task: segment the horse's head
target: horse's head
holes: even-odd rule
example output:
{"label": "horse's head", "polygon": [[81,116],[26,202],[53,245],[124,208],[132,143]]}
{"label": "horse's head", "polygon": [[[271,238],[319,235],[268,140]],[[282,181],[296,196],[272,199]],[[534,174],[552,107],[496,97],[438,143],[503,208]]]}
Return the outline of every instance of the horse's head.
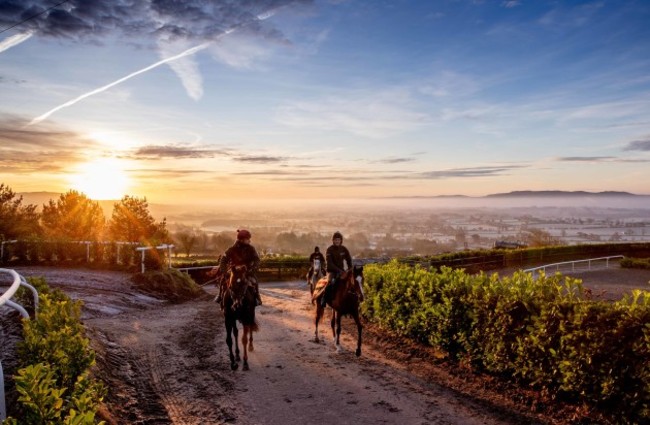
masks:
{"label": "horse's head", "polygon": [[348,271],[348,275],[346,280],[347,284],[347,288],[349,292],[354,292],[359,296],[362,301],[363,297],[363,285],[364,281],[363,270],[363,265],[354,265],[351,271]]}
{"label": "horse's head", "polygon": [[229,288],[231,292],[232,297],[236,302],[241,301],[247,289],[249,284],[248,280],[246,276],[247,268],[245,265],[239,265],[235,266],[232,266],[230,270]]}

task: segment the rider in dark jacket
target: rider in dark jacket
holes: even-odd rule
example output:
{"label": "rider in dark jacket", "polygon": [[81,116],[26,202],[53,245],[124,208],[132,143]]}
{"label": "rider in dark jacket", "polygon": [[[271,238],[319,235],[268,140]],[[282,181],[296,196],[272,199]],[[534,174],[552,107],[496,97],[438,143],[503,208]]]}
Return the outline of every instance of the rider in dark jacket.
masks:
{"label": "rider in dark jacket", "polygon": [[229,248],[225,252],[220,261],[219,269],[223,271],[230,270],[231,267],[245,265],[247,268],[247,275],[249,279],[249,283],[253,286],[255,293],[257,305],[262,305],[258,282],[255,274],[259,268],[260,264],[260,258],[255,248],[250,243],[252,235],[248,230],[242,229],[237,231],[237,241]]}
{"label": "rider in dark jacket", "polygon": [[310,268],[307,275],[307,280],[310,282],[313,275],[315,271],[315,260],[319,260],[320,270],[324,270],[325,264],[325,259],[323,255],[320,251],[318,246],[316,246],[313,253],[309,257],[310,264]]}
{"label": "rider in dark jacket", "polygon": [[325,289],[325,293],[321,299],[321,304],[324,308],[329,298],[333,287],[338,279],[345,279],[347,276],[347,270],[351,269],[352,265],[352,258],[347,248],[342,245],[343,241],[343,237],[341,233],[337,231],[332,235],[332,245],[329,246],[326,252],[326,268],[328,275],[328,283]]}

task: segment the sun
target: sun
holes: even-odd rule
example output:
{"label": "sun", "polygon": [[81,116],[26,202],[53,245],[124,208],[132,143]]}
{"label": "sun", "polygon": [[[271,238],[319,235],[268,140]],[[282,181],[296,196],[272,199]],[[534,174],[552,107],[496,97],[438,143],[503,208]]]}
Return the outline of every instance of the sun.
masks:
{"label": "sun", "polygon": [[70,176],[70,182],[73,188],[78,191],[83,193],[91,199],[96,200],[113,200],[120,199],[125,195],[129,185],[129,179],[124,169],[123,163],[117,159],[109,158],[103,158],[82,164],[78,169],[77,173]]}

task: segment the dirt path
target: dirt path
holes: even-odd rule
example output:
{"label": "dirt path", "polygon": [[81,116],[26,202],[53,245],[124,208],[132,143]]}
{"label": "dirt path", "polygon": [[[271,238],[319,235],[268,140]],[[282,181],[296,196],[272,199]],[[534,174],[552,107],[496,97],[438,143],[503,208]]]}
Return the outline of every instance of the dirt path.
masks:
{"label": "dirt path", "polygon": [[[222,318],[211,298],[173,305],[139,294],[132,289],[127,275],[113,272],[49,269],[26,269],[18,271],[26,276],[45,276],[50,284],[63,289],[75,298],[85,299],[84,319],[97,352],[99,377],[107,383],[109,394],[106,399],[107,419],[114,424],[285,424],[289,422],[309,424],[507,424],[522,423],[517,417],[485,406],[444,386],[420,378],[367,344],[360,359],[354,356],[355,340],[346,327],[342,342],[345,352],[337,355],[330,338],[319,344],[313,342],[312,308],[303,282],[263,284],[264,305],[257,310],[261,329],[255,336],[255,351],[249,355],[250,372],[230,371]],[[330,332],[327,320],[322,326],[321,337]]]}

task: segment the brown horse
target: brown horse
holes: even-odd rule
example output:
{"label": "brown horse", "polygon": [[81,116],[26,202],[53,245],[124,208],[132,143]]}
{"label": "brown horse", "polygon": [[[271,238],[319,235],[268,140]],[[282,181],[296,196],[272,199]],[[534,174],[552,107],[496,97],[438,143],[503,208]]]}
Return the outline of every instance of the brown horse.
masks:
{"label": "brown horse", "polygon": [[[338,280],[335,284],[332,297],[327,303],[332,309],[331,326],[335,345],[338,353],[342,351],[340,344],[341,322],[341,318],[346,315],[351,315],[357,325],[358,333],[357,347],[355,352],[356,356],[361,356],[362,330],[362,326],[359,315],[359,305],[363,298],[362,285],[363,287],[363,266],[354,266],[352,270],[348,270],[343,278]],[[321,304],[321,299],[325,294],[316,292],[317,296],[316,299],[315,332],[315,341],[319,343],[318,326],[320,321],[324,313],[324,308]],[[324,278],[319,281],[319,288],[328,281]]]}
{"label": "brown horse", "polygon": [[[254,289],[246,277],[246,266],[233,266],[230,271],[230,276],[223,300],[223,310],[227,335],[226,340],[228,347],[232,370],[237,370],[240,359],[238,337],[237,320],[241,323],[243,327],[242,346],[243,344],[243,370],[249,370],[249,366],[247,361],[248,357],[247,353],[254,350],[253,341],[253,332],[260,330],[255,318],[255,298]],[[235,343],[235,355],[232,349],[233,335]]]}

